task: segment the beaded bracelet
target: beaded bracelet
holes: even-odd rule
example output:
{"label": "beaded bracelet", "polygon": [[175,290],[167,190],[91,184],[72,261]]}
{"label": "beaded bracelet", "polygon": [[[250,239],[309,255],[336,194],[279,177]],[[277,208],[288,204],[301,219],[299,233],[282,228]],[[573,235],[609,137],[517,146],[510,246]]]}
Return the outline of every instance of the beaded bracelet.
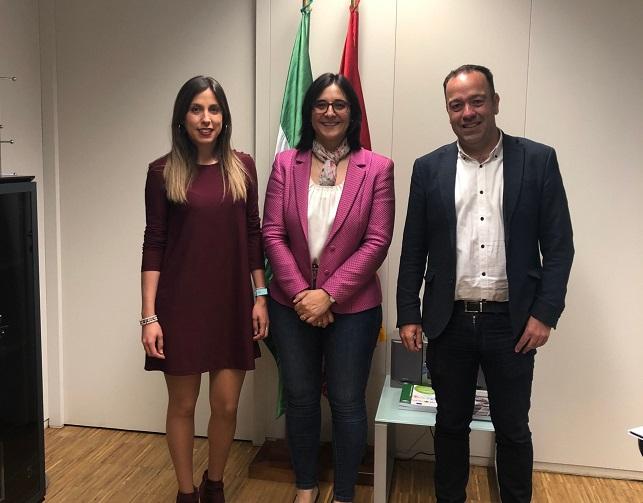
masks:
{"label": "beaded bracelet", "polygon": [[142,326],[150,324],[158,321],[158,316],[156,315],[151,315],[153,316],[146,317],[139,320],[140,325]]}

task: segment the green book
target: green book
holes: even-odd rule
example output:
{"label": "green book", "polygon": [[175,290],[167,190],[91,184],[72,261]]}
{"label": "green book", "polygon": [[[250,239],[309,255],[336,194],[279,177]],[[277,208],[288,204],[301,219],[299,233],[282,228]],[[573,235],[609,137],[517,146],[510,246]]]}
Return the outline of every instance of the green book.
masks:
{"label": "green book", "polygon": [[430,412],[436,412],[437,408],[437,403],[434,389],[428,386],[409,383],[403,383],[402,385],[399,403],[399,408],[409,410],[416,410]]}

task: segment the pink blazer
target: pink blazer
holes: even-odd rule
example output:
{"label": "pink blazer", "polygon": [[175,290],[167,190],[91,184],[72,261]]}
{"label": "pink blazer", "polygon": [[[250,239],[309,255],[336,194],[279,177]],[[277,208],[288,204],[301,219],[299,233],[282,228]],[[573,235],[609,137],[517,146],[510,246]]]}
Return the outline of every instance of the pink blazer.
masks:
{"label": "pink blazer", "polygon": [[[390,159],[367,150],[363,149],[351,154],[337,213],[319,261],[319,267],[316,287],[325,289],[336,301],[331,310],[337,313],[354,313],[378,306],[382,300],[380,283],[376,273],[386,256],[392,238],[395,206],[393,163]],[[271,298],[284,305],[292,307],[292,299],[298,292],[311,287],[311,261],[308,245],[308,192],[312,155],[310,151],[289,150],[276,155],[266,192],[264,211],[263,237],[266,253],[274,273],[270,288]]]}

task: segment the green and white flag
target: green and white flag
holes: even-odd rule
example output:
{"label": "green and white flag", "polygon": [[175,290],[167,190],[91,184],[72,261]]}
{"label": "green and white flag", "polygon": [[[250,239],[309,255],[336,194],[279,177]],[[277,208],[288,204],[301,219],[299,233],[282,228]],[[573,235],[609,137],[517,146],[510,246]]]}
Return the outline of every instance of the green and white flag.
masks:
{"label": "green and white flag", "polygon": [[[312,81],[312,75],[309,54],[309,42],[310,8],[312,0],[304,0],[304,5],[301,10],[302,16],[294,44],[290,61],[280,116],[280,126],[277,141],[275,155],[287,149],[294,148],[299,141],[301,129],[301,108],[305,94]],[[285,411],[285,398],[283,390],[283,383],[280,366],[280,358],[272,337],[267,337],[264,342],[275,359],[279,373],[278,392],[276,408],[276,417],[283,415]],[[267,282],[270,283],[272,276],[272,270],[266,258],[265,265]]]}
{"label": "green and white flag", "polygon": [[280,126],[277,141],[275,155],[282,151],[295,147],[300,138],[301,122],[301,109],[305,93],[312,82],[312,75],[309,54],[309,36],[311,1],[305,2],[301,10],[302,16],[294,44],[290,61],[280,116]]}

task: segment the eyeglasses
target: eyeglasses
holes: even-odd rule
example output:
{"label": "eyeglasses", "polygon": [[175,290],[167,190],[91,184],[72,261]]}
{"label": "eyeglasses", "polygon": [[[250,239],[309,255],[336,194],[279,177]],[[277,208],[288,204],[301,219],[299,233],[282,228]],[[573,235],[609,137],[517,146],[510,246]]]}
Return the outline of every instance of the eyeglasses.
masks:
{"label": "eyeglasses", "polygon": [[323,114],[327,112],[330,105],[335,113],[341,113],[345,111],[349,108],[349,103],[343,100],[337,100],[330,102],[323,100],[318,100],[312,105],[316,113]]}

